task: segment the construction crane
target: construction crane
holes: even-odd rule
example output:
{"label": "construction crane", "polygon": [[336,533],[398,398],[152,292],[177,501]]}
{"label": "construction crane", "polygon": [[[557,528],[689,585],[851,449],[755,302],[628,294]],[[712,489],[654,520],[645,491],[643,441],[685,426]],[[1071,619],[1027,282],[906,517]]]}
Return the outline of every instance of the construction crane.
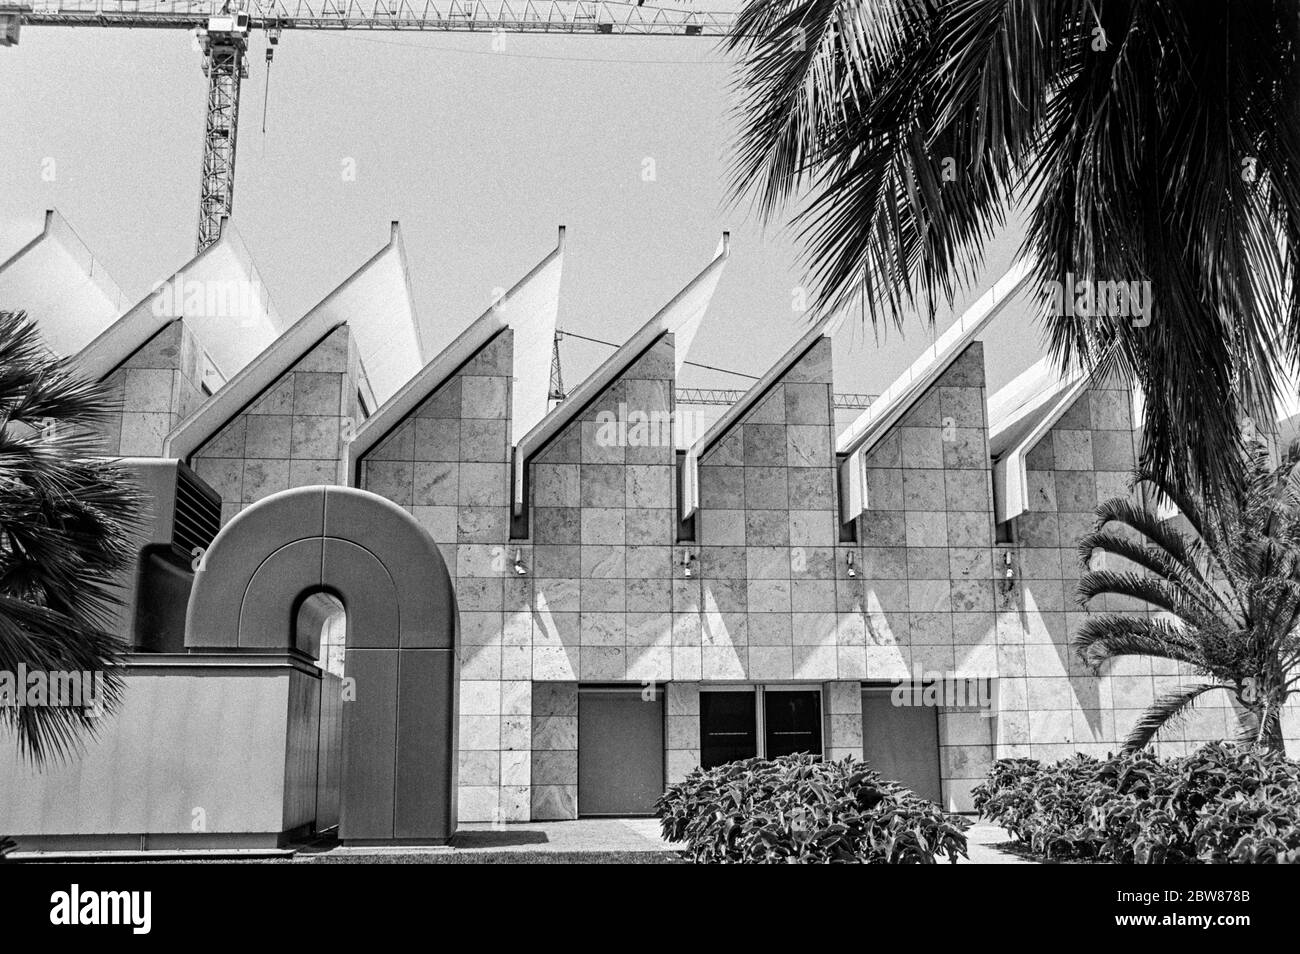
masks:
{"label": "construction crane", "polygon": [[606,0],[46,0],[17,4],[0,0],[0,47],[17,44],[22,26],[149,28],[197,31],[208,87],[198,227],[197,250],[201,251],[219,238],[222,219],[232,213],[241,81],[248,76],[247,49],[252,31],[266,31],[268,67],[283,30],[467,32],[720,37],[732,31],[741,0],[701,0],[716,9],[704,11],[669,0],[662,6]]}

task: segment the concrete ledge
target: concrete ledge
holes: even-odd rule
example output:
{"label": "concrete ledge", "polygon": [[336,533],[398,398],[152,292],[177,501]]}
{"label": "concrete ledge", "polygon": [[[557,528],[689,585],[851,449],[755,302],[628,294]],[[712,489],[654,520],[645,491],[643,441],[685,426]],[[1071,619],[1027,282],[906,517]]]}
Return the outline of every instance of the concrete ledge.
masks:
{"label": "concrete ledge", "polygon": [[121,850],[101,851],[30,851],[14,852],[4,857],[3,863],[111,863],[197,860],[208,861],[231,860],[260,860],[280,858],[289,859],[296,853],[294,848],[244,848],[229,849],[213,848],[206,849],[167,850],[163,849],[140,851]]}

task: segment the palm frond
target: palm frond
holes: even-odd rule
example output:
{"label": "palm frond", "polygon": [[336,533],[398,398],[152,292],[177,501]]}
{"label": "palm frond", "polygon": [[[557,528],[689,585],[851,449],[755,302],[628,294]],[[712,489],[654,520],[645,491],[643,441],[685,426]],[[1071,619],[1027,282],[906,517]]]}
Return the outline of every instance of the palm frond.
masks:
{"label": "palm frond", "polygon": [[1164,618],[1116,614],[1090,615],[1081,625],[1071,642],[1077,658],[1096,675],[1105,663],[1119,657],[1128,656],[1145,656],[1174,660],[1199,668],[1203,662],[1197,643],[1178,625]]}
{"label": "palm frond", "polygon": [[[820,312],[864,298],[874,323],[887,313],[897,324],[913,311],[933,316],[937,300],[950,302],[976,280],[985,247],[1013,209],[1028,210],[1025,248],[1041,283],[1040,312],[1052,354],[1060,365],[1105,363],[1147,394],[1142,460],[1171,483],[1217,496],[1234,479],[1244,417],[1267,421],[1282,380],[1300,364],[1300,100],[1300,23],[1286,0],[1189,4],[1181,0],[1111,3],[1026,0],[755,0],[742,16],[732,46],[745,54],[739,77],[744,109],[734,179],[739,192],[756,192],[766,217],[793,203]],[[1149,320],[1061,314],[1049,308],[1047,289],[1067,279],[1150,283]]]}
{"label": "palm frond", "polygon": [[1145,711],[1127,737],[1125,743],[1125,751],[1131,752],[1139,750],[1147,745],[1163,731],[1179,724],[1185,717],[1187,710],[1192,707],[1202,694],[1215,690],[1231,690],[1230,686],[1211,683],[1205,683],[1193,686],[1182,687],[1162,695]]}
{"label": "palm frond", "polygon": [[[118,669],[124,644],[110,629],[119,600],[120,575],[134,560],[143,498],[128,474],[117,464],[94,456],[100,447],[94,429],[114,407],[111,391],[102,383],[80,377],[69,363],[46,350],[35,325],[23,316],[0,312],[0,672],[99,673],[104,682],[103,714],[111,713],[120,700],[122,687]],[[0,721],[15,731],[20,752],[37,764],[67,756],[95,726],[90,716],[76,707],[38,706],[0,709]]]}

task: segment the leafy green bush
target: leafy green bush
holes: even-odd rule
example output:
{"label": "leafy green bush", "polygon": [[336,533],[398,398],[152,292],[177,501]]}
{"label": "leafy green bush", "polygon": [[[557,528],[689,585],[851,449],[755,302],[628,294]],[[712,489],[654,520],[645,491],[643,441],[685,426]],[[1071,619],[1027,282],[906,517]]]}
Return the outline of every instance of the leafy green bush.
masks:
{"label": "leafy green bush", "polygon": [[1049,766],[1023,759],[998,761],[985,781],[974,790],[975,808],[985,817],[1007,829],[1033,851],[1051,858],[1087,858],[1119,863],[1300,863],[1300,764],[1275,753],[1215,742],[1186,757],[1160,760],[1146,750],[1100,760],[1080,755]]}
{"label": "leafy green bush", "polygon": [[798,754],[769,761],[757,758],[694,771],[683,781],[670,786],[655,806],[666,840],[685,843],[686,852],[696,863],[934,863],[945,857],[954,864],[959,856],[966,856],[965,831],[971,822],[948,813],[895,782],[887,781],[852,758],[827,763],[818,756]]}
{"label": "leafy green bush", "polygon": [[1049,767],[1028,759],[1001,760],[995,763],[987,780],[973,790],[974,806],[982,815],[996,821],[1036,852],[1051,857],[1086,857],[1092,854],[1090,843],[1093,834],[1088,826],[1088,807],[1085,799],[1089,781],[1097,771],[1098,761],[1085,756],[1077,756]]}

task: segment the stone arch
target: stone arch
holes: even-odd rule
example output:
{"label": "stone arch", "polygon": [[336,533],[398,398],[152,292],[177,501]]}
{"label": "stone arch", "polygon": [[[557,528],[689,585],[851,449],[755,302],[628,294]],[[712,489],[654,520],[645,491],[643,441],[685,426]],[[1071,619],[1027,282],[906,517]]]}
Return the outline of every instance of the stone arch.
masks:
{"label": "stone arch", "polygon": [[342,602],[346,614],[340,838],[349,843],[440,843],[450,838],[456,827],[457,693],[458,682],[457,615],[453,583],[434,540],[410,515],[387,499],[359,489],[317,486],[289,490],[268,497],[239,513],[219,532],[200,562],[187,608],[185,644],[189,651],[311,652],[296,619],[304,598],[326,591]]}

